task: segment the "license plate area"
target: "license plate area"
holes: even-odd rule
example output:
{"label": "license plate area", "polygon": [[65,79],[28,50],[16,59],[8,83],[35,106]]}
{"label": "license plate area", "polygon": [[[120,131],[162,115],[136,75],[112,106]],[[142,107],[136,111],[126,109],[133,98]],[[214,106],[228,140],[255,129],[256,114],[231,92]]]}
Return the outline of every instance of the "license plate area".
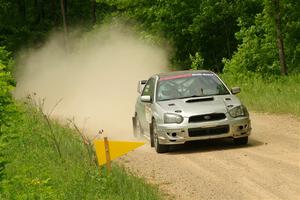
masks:
{"label": "license plate area", "polygon": [[196,137],[201,136],[216,135],[225,134],[229,132],[229,125],[219,125],[221,126],[207,127],[193,128],[189,128],[188,131],[189,137]]}

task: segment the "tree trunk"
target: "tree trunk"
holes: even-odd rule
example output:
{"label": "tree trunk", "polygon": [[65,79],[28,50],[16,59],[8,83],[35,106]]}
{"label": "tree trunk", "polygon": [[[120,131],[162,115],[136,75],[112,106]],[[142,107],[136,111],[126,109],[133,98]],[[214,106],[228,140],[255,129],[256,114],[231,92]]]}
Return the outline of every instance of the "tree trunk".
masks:
{"label": "tree trunk", "polygon": [[282,76],[287,75],[287,68],[285,58],[284,44],[283,39],[281,25],[281,21],[280,4],[280,0],[273,0],[274,8],[275,27],[276,31],[276,35],[277,45],[279,53],[279,57],[281,72]]}
{"label": "tree trunk", "polygon": [[34,0],[34,7],[35,11],[32,13],[35,13],[35,22],[33,22],[37,25],[40,24],[41,18],[39,8],[39,1],[38,0]]}
{"label": "tree trunk", "polygon": [[40,10],[41,14],[41,18],[43,24],[44,23],[45,17],[45,5],[44,1],[41,1]]}
{"label": "tree trunk", "polygon": [[228,27],[226,21],[224,20],[223,22],[224,28],[223,30],[225,31],[226,43],[227,58],[230,58],[231,54],[230,41],[228,30]]}
{"label": "tree trunk", "polygon": [[92,24],[95,25],[96,23],[96,19],[97,21],[96,16],[96,4],[97,6],[96,0],[91,0],[92,2],[91,1],[92,5],[92,14],[91,12],[92,16]]}
{"label": "tree trunk", "polygon": [[66,20],[65,9],[64,0],[60,0],[61,8],[61,12],[63,23],[64,34],[64,38],[65,46],[66,50],[68,50],[68,37],[67,35],[68,33]]}
{"label": "tree trunk", "polygon": [[20,16],[19,18],[21,21],[23,26],[26,22],[26,5],[25,0],[18,0],[18,8]]}
{"label": "tree trunk", "polygon": [[57,23],[56,7],[56,0],[51,0],[51,15],[53,16],[51,16],[53,20],[53,25],[54,27]]}

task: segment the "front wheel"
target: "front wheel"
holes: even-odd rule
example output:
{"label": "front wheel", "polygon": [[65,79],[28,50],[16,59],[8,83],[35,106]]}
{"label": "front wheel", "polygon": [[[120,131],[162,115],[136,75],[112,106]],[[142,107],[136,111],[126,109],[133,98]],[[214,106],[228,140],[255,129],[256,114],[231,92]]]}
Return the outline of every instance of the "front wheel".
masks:
{"label": "front wheel", "polygon": [[163,145],[159,143],[158,135],[157,132],[157,128],[156,123],[154,120],[152,123],[151,129],[152,129],[151,133],[152,132],[151,134],[153,139],[152,141],[154,145],[155,149],[157,153],[164,153],[169,151],[169,146],[167,145]]}
{"label": "front wheel", "polygon": [[248,136],[244,137],[238,138],[234,138],[234,143],[237,145],[246,145],[248,142]]}

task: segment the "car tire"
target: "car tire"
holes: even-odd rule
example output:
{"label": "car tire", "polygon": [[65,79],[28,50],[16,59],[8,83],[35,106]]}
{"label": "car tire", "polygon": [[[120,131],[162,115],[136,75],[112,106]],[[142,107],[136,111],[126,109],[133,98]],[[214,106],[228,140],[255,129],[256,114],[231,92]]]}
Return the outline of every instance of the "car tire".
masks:
{"label": "car tire", "polygon": [[244,137],[238,138],[234,138],[234,143],[237,145],[246,145],[248,142],[248,136]]}
{"label": "car tire", "polygon": [[154,119],[152,123],[151,122],[152,126],[151,125],[152,129],[152,135],[151,133],[153,140],[153,146],[154,146],[157,153],[165,153],[169,151],[169,147],[168,145],[164,145],[160,144],[158,139],[158,135],[156,131],[156,123]]}

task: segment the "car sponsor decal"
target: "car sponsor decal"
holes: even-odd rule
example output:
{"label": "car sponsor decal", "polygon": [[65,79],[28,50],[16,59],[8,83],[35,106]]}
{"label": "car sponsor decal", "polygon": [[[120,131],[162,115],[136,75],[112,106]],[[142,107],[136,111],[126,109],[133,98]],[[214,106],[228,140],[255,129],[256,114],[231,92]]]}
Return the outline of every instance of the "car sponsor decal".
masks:
{"label": "car sponsor decal", "polygon": [[161,78],[159,79],[162,81],[166,80],[170,80],[182,78],[190,77],[193,75],[191,74],[183,74],[181,75],[169,76]]}
{"label": "car sponsor decal", "polygon": [[195,74],[192,74],[192,76],[214,76],[214,74],[210,73],[199,73]]}
{"label": "car sponsor decal", "polygon": [[194,74],[186,74],[171,76],[164,77],[160,78],[160,81],[171,80],[183,78],[195,76],[214,76],[214,74],[210,73],[198,73]]}

